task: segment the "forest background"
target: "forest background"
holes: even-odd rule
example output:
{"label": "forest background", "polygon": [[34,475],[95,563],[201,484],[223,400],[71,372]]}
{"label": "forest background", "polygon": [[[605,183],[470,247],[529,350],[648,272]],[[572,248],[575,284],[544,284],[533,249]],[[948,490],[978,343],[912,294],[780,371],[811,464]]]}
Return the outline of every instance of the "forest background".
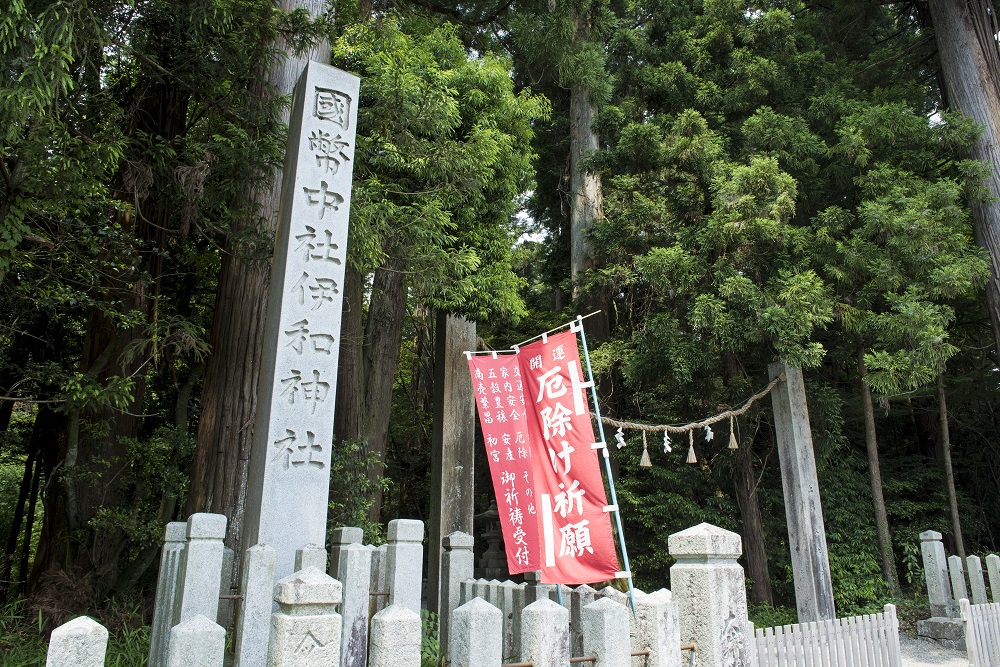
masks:
{"label": "forest background", "polygon": [[[428,516],[435,328],[444,312],[475,320],[483,349],[501,349],[584,312],[603,310],[587,324],[606,415],[649,424],[686,423],[737,405],[768,382],[767,363],[779,359],[805,368],[837,610],[843,616],[922,595],[918,532],[939,529],[953,552],[982,553],[1000,548],[1000,462],[997,367],[1000,239],[996,14],[989,2],[833,0],[495,0],[450,5],[429,0],[176,0],[12,0],[0,8],[0,597],[0,647],[12,648],[78,612],[111,617],[124,634],[143,633],[163,525],[199,510],[239,516],[243,504],[277,187],[290,88],[307,57],[329,62],[362,78],[336,417],[331,525],[361,525],[376,542],[387,519]],[[724,424],[711,442],[696,434],[697,465],[685,464],[687,443],[649,439],[652,468],[640,468],[641,437],[612,452],[634,573],[643,589],[668,584],[667,535],[705,520],[741,533],[757,625],[795,618],[781,482],[767,400],[735,421],[736,451]],[[484,460],[477,462],[477,514],[487,510],[491,495]]]}

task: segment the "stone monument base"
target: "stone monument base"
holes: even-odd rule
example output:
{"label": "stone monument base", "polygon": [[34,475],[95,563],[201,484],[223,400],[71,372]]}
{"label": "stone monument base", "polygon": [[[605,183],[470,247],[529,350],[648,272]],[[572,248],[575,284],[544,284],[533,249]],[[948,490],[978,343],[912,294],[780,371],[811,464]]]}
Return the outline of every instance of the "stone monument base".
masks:
{"label": "stone monument base", "polygon": [[961,650],[966,650],[964,630],[964,625],[961,619],[945,617],[933,617],[929,619],[917,621],[917,635],[923,638],[933,639],[946,648]]}

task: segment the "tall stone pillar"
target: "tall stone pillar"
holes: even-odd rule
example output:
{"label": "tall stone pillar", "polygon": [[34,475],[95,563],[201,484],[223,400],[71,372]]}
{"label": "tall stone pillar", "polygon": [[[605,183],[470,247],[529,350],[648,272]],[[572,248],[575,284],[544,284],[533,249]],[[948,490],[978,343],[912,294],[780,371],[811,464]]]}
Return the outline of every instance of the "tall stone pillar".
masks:
{"label": "tall stone pillar", "polygon": [[473,510],[475,439],[475,406],[467,359],[462,352],[476,350],[476,322],[441,312],[437,316],[435,335],[434,407],[432,436],[431,503],[428,530],[428,574],[427,607],[432,612],[441,612],[441,569],[444,537],[454,531],[473,534]]}
{"label": "tall stone pillar", "polygon": [[771,394],[779,456],[798,617],[800,623],[834,619],[836,616],[823,515],[804,385],[801,369],[780,363],[774,363],[769,366],[770,378],[784,376],[785,380],[775,386]]}

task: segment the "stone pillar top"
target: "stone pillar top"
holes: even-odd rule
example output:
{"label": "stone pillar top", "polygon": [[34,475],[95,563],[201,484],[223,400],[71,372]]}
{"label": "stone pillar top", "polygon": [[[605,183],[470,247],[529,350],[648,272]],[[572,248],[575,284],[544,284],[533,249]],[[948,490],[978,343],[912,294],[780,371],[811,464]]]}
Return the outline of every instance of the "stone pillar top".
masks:
{"label": "stone pillar top", "polygon": [[54,630],[52,634],[56,634],[60,637],[96,635],[107,637],[108,633],[107,629],[102,625],[93,619],[87,616],[80,616],[65,623]]}
{"label": "stone pillar top", "polygon": [[455,531],[444,536],[443,541],[444,548],[449,549],[473,549],[474,545],[474,537],[462,531]]}
{"label": "stone pillar top", "polygon": [[543,613],[547,612],[552,613],[558,613],[565,614],[568,618],[568,610],[564,607],[556,602],[548,598],[542,598],[526,606],[525,611],[530,610]]}
{"label": "stone pillar top", "polygon": [[189,516],[186,526],[186,533],[188,538],[203,539],[225,539],[227,520],[226,515],[206,513],[196,513]]}
{"label": "stone pillar top", "polygon": [[423,538],[424,526],[422,521],[411,519],[396,519],[389,522],[388,531],[388,540],[400,542],[422,542]]}
{"label": "stone pillar top", "polygon": [[707,523],[703,523],[668,536],[668,546],[669,554],[679,560],[688,558],[701,557],[716,559],[736,559],[742,555],[742,544],[740,536],[735,533]]}
{"label": "stone pillar top", "polygon": [[342,587],[340,582],[315,567],[308,567],[280,580],[274,586],[274,600],[283,605],[331,605],[340,604],[342,600]]}
{"label": "stone pillar top", "polygon": [[931,530],[927,530],[919,534],[920,539],[922,542],[931,541],[938,541],[942,540],[942,534],[939,532]]}
{"label": "stone pillar top", "polygon": [[363,541],[363,529],[358,527],[340,527],[333,530],[331,541],[333,545],[356,544],[361,544]]}
{"label": "stone pillar top", "polygon": [[183,542],[186,540],[187,532],[187,524],[184,522],[170,522],[166,524],[164,532],[164,542]]}

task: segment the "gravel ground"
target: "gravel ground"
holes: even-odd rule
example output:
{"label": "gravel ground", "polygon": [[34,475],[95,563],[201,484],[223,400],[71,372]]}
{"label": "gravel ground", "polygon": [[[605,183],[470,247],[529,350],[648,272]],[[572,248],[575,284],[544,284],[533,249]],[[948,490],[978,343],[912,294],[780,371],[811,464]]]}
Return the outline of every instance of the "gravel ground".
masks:
{"label": "gravel ground", "polygon": [[903,667],[968,667],[969,663],[966,652],[942,648],[935,642],[902,634],[900,637]]}

